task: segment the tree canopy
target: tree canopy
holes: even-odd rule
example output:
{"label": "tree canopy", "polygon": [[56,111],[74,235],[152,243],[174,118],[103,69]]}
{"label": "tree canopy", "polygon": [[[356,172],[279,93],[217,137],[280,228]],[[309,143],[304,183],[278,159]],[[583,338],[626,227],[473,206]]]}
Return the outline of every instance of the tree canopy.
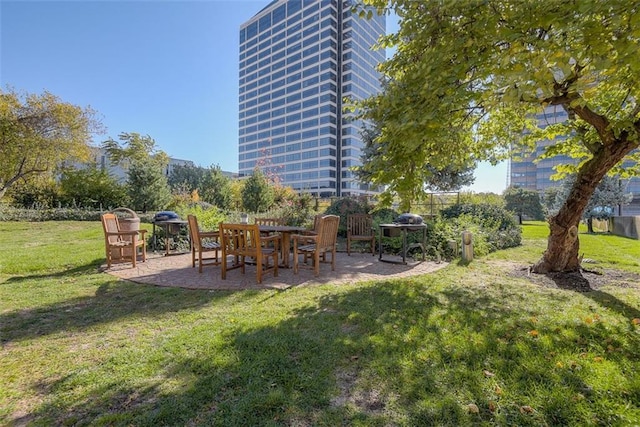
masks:
{"label": "tree canopy", "polygon": [[120,165],[126,169],[134,162],[151,162],[160,167],[166,167],[169,161],[169,156],[163,151],[158,148],[154,139],[148,135],[144,135],[134,132],[123,132],[118,135],[119,142],[111,138],[102,142],[102,147],[107,153],[110,161],[112,165]]}
{"label": "tree canopy", "polygon": [[380,204],[384,206],[390,206],[395,199],[399,198],[401,211],[411,212],[411,203],[424,199],[428,191],[455,191],[474,182],[473,171],[475,166],[470,158],[467,163],[457,165],[449,164],[435,164],[430,160],[427,152],[419,151],[412,153],[403,150],[397,151],[397,144],[379,139],[381,130],[378,124],[361,129],[361,134],[364,145],[362,152],[362,165],[354,167],[354,172],[360,181],[373,183],[385,187],[379,198]]}
{"label": "tree canopy", "polygon": [[47,91],[41,94],[19,93],[12,89],[0,90],[0,199],[4,196],[7,190],[19,180],[27,180],[38,175],[52,175],[63,162],[88,159],[93,134],[102,132],[102,125],[96,118],[96,113],[89,107],[83,108],[63,101]]}
{"label": "tree canopy", "polygon": [[[589,199],[601,179],[608,173],[632,174],[637,172],[640,125],[640,59],[636,52],[640,37],[640,5],[623,0],[594,0],[586,2],[497,0],[443,1],[418,2],[411,0],[361,0],[384,14],[392,8],[399,18],[399,32],[381,38],[379,48],[396,48],[394,55],[379,67],[384,77],[385,91],[354,105],[360,117],[381,124],[379,141],[392,146],[387,158],[390,164],[397,162],[410,172],[413,163],[428,157],[430,164],[462,166],[473,160],[496,161],[507,156],[512,148],[533,147],[538,140],[552,141],[545,155],[567,154],[579,160],[575,166],[567,165],[559,169],[560,173],[575,171],[578,176],[564,205],[550,221],[550,235],[547,249],[533,271],[572,271],[579,268],[577,226]],[[535,116],[553,104],[567,110],[569,120],[557,125],[539,126]]]}

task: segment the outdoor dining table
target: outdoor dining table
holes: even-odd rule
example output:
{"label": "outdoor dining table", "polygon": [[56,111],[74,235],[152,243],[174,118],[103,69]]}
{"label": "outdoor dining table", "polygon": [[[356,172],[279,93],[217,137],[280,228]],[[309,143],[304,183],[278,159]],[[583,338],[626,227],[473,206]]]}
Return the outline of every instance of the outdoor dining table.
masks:
{"label": "outdoor dining table", "polygon": [[290,236],[293,234],[299,233],[304,231],[308,231],[308,229],[304,227],[296,226],[274,225],[259,225],[259,231],[267,233],[280,233],[282,236],[281,248],[282,266],[284,268],[289,268],[290,242],[291,241]]}

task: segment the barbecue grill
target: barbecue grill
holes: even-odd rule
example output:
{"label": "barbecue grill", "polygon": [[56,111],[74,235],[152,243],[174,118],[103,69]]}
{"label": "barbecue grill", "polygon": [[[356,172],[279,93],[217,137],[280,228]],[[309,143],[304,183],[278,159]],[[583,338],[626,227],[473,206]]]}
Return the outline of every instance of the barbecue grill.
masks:
{"label": "barbecue grill", "polygon": [[423,218],[419,215],[411,213],[404,213],[400,215],[393,221],[393,222],[397,224],[422,224],[423,222]]}
{"label": "barbecue grill", "polygon": [[178,214],[176,212],[170,211],[162,211],[158,212],[154,215],[153,222],[167,221],[170,220],[180,219]]}

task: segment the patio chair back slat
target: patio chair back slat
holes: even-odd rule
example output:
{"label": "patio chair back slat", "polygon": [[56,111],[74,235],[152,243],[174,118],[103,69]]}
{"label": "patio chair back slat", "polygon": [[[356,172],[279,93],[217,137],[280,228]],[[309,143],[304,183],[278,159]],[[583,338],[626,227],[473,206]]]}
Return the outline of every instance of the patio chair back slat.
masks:
{"label": "patio chair back slat", "polygon": [[351,247],[352,241],[368,241],[370,244],[370,250],[373,256],[375,253],[375,231],[373,227],[373,223],[372,216],[367,214],[350,214],[347,218],[347,252],[349,256],[351,253]]}
{"label": "patio chair back slat", "polygon": [[[219,252],[221,248],[220,246],[219,239],[220,234],[219,231],[200,231],[197,219],[197,217],[193,215],[187,215],[191,247],[192,263],[192,267],[193,269],[198,262],[199,273],[202,273],[203,266],[210,265],[220,265]],[[213,252],[213,257],[205,257],[206,252]]]}
{"label": "patio chair back slat", "polygon": [[[222,279],[226,279],[226,275],[227,271],[237,268],[241,268],[242,273],[245,274],[245,266],[248,259],[254,260],[256,264],[256,275],[258,283],[262,283],[262,277],[264,273],[273,272],[275,278],[278,276],[278,260],[280,235],[274,235],[266,237],[261,236],[258,224],[230,224],[220,223],[220,235],[222,247]],[[269,260],[273,259],[273,266],[270,266]],[[229,264],[231,256],[234,264]]]}
{"label": "patio chair back slat", "polygon": [[317,277],[319,274],[319,267],[320,261],[326,262],[326,254],[331,253],[332,257],[331,261],[332,271],[335,271],[336,246],[337,242],[337,235],[340,217],[335,215],[327,215],[317,218],[318,221],[315,235],[299,235],[293,236],[294,240],[294,275],[298,272],[298,256],[303,254],[305,263],[308,258],[313,258],[314,272]]}

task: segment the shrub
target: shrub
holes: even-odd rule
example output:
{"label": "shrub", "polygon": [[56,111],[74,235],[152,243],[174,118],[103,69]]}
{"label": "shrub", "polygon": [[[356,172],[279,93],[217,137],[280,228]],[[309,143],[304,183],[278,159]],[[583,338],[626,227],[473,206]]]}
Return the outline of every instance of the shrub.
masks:
{"label": "shrub", "polygon": [[174,207],[175,212],[183,219],[186,220],[187,216],[191,214],[197,217],[199,229],[211,231],[211,230],[219,230],[219,223],[227,221],[227,215],[217,207],[204,202],[190,202],[192,203],[179,204]]}
{"label": "shrub", "polygon": [[325,211],[325,215],[336,215],[340,216],[340,222],[338,232],[339,236],[346,237],[347,217],[350,214],[365,213],[370,213],[372,206],[369,204],[367,196],[361,197],[346,197],[335,200]]}
{"label": "shrub", "polygon": [[456,241],[460,245],[461,233],[466,230],[473,233],[473,239],[474,253],[479,257],[500,249],[518,246],[521,244],[521,230],[512,214],[503,207],[489,204],[460,204],[443,209],[429,236],[430,243],[444,256],[448,258],[454,255],[448,244],[449,241]]}
{"label": "shrub", "polygon": [[0,221],[21,221],[30,222],[53,221],[100,221],[100,215],[104,212],[95,210],[73,208],[54,208],[36,209],[16,208],[4,205],[0,205]]}

